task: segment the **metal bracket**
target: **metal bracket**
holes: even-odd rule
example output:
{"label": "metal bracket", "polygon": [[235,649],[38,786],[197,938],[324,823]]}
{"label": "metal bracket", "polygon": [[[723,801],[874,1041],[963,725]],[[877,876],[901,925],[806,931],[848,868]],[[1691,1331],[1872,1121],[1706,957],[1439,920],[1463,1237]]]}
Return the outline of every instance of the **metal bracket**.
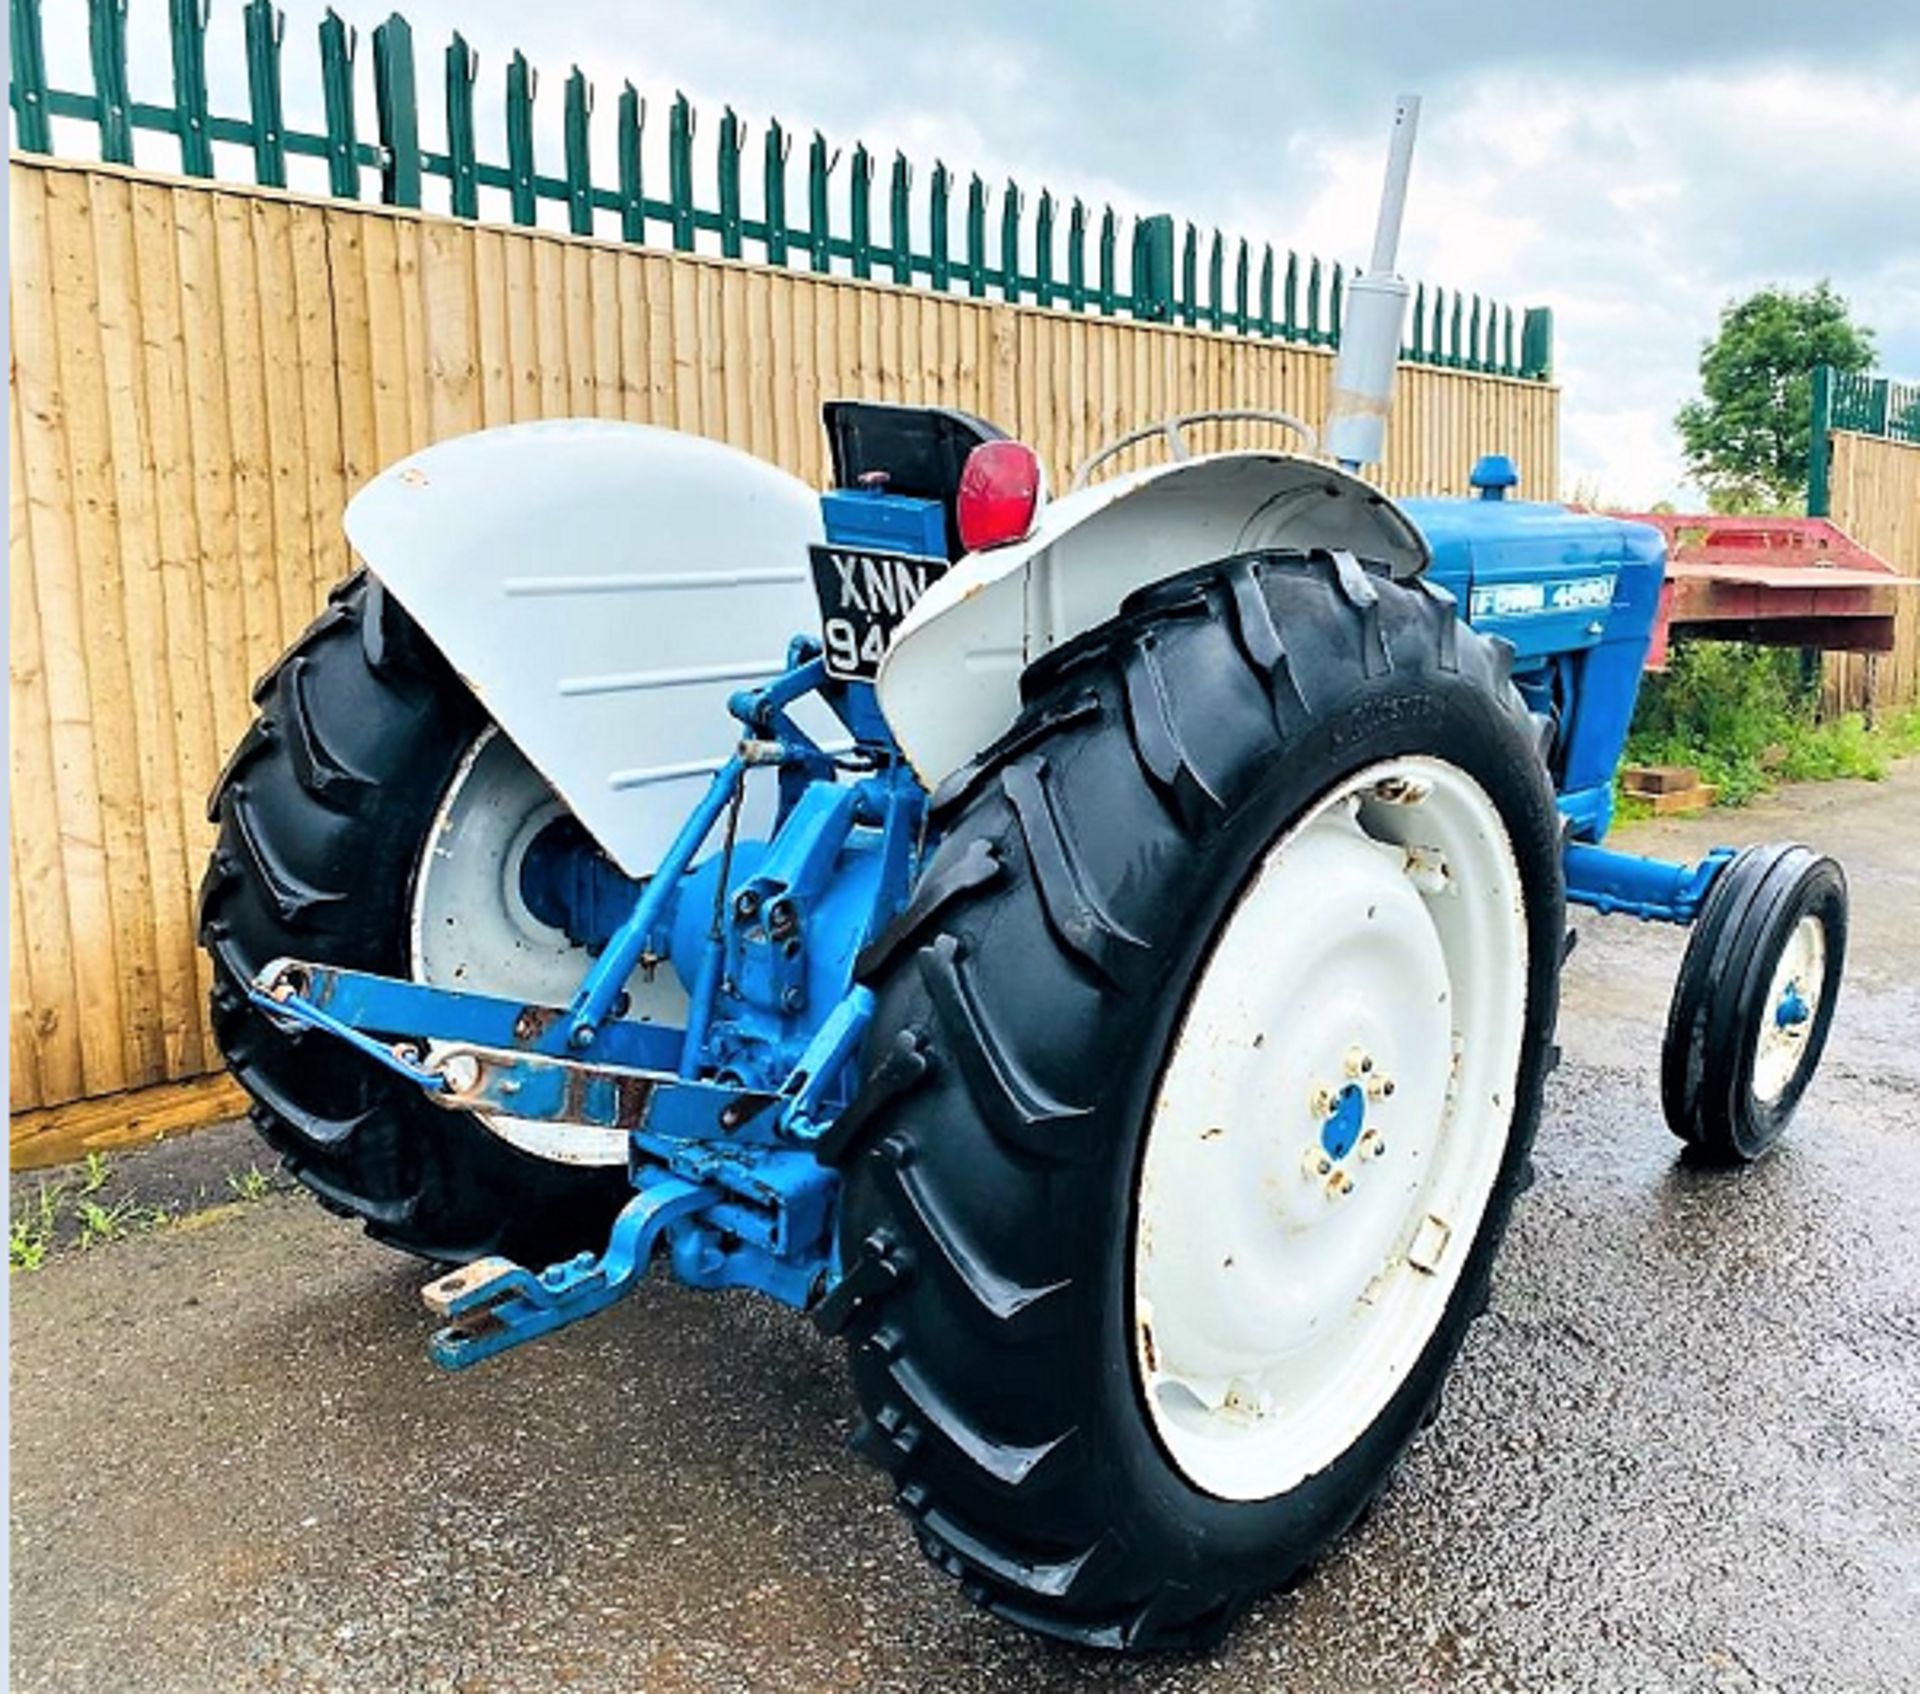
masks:
{"label": "metal bracket", "polygon": [[442,1368],[459,1370],[612,1305],[645,1274],[656,1242],[669,1225],[703,1211],[723,1197],[716,1190],[663,1173],[650,1182],[618,1214],[605,1250],[598,1258],[586,1253],[536,1274],[505,1258],[487,1257],[438,1278],[421,1289],[423,1301],[435,1315],[450,1320],[432,1336],[428,1350]]}

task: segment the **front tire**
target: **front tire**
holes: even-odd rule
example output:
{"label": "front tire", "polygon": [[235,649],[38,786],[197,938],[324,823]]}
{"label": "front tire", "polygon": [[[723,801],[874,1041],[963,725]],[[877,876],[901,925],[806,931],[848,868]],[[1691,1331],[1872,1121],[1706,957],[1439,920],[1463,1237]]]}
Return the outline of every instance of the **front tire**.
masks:
{"label": "front tire", "polygon": [[[928,1555],[993,1611],[1048,1633],[1119,1648],[1209,1641],[1255,1596],[1294,1577],[1362,1511],[1437,1400],[1443,1375],[1486,1296],[1492,1258],[1526,1165],[1550,1054],[1563,912],[1557,813],[1503,650],[1460,624],[1444,595],[1389,583],[1343,559],[1284,555],[1233,560],[1135,595],[1117,620],[1044,660],[1025,679],[1026,711],[1005,739],[935,796],[943,840],[913,901],[868,965],[878,1000],[868,1086],[831,1141],[846,1176],[839,1249],[846,1276],[822,1313],[849,1336],[866,1453],[888,1470]],[[1412,1343],[1381,1353],[1358,1416],[1268,1444],[1261,1465],[1209,1462],[1204,1414],[1198,1446],[1160,1413],[1168,1337],[1142,1334],[1169,1299],[1151,1266],[1172,1254],[1193,1261],[1176,1345],[1190,1362],[1263,1333],[1241,1313],[1277,1297],[1275,1243],[1247,1234],[1256,1280],[1246,1301],[1231,1298],[1209,1247],[1236,1254],[1236,1190],[1280,1192],[1275,1239],[1297,1226],[1284,1215],[1347,1081],[1308,994],[1297,1015],[1276,1018],[1275,972],[1232,967],[1257,1007],[1239,1027],[1204,1021],[1214,963],[1259,937],[1237,923],[1266,867],[1343,807],[1418,817],[1427,780],[1478,796],[1507,866],[1511,948],[1483,947],[1483,967],[1511,984],[1512,1023],[1489,1069],[1460,1071],[1461,1090],[1497,1098],[1458,1116],[1479,1162],[1439,1247],[1412,1214],[1372,1241],[1379,1275],[1327,1272],[1345,1291],[1321,1312],[1397,1297],[1388,1283],[1435,1282]],[[1416,894],[1378,900],[1384,925],[1417,925],[1448,901],[1446,855],[1374,818],[1375,851]],[[1182,1241],[1168,1242],[1164,1195],[1201,1165],[1213,1135],[1259,1148],[1232,1181],[1198,1188]],[[1413,1008],[1401,1086],[1438,1112],[1452,1082],[1427,1008]],[[1196,1017],[1247,1082],[1238,1110],[1205,1120],[1205,1062],[1193,1063]],[[1193,1370],[1187,1407],[1260,1420],[1263,1408]],[[1361,972],[1351,1004],[1392,1042],[1394,983]],[[1506,935],[1499,911],[1465,896],[1442,922],[1464,939]],[[1289,1079],[1260,1098],[1259,1079],[1332,1066],[1324,1124]],[[1295,884],[1295,921],[1273,926],[1277,953],[1315,923]],[[1331,984],[1355,954],[1324,947],[1317,984]],[[1370,849],[1349,841],[1338,850],[1362,888]],[[1444,1136],[1389,1133],[1442,1162]],[[1261,1383],[1284,1400],[1290,1366],[1276,1359]],[[1404,978],[1408,996],[1430,983],[1431,957]]]}
{"label": "front tire", "polygon": [[1838,864],[1800,844],[1776,843],[1747,847],[1718,876],[1693,927],[1672,996],[1662,1054],[1662,1103],[1669,1126],[1697,1157],[1710,1164],[1732,1165],[1756,1161],[1777,1145],[1817,1068],[1837,1006],[1848,928],[1847,882]]}
{"label": "front tire", "polygon": [[512,1146],[474,1116],[435,1106],[419,1088],[319,1032],[287,1033],[254,1008],[243,987],[266,964],[283,955],[403,978],[414,974],[413,892],[446,792],[488,726],[483,711],[418,628],[375,579],[362,574],[336,589],[325,611],[255,689],[260,713],[218,782],[208,808],[220,831],[201,890],[200,939],[213,961],[212,1015],[215,1036],[230,1069],[253,1097],[252,1122],[291,1173],[331,1210],[360,1219],[374,1238],[432,1261],[458,1263],[494,1252],[540,1266],[603,1244],[612,1218],[629,1193],[623,1169],[555,1163]]}

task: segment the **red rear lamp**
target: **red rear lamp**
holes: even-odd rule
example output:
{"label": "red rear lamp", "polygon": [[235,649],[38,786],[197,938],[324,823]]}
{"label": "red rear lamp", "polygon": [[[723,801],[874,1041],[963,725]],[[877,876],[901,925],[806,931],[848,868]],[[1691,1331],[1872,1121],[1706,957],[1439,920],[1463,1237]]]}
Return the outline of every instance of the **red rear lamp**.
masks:
{"label": "red rear lamp", "polygon": [[1036,454],[1025,444],[1010,440],[984,442],[973,449],[964,466],[957,495],[956,514],[961,543],[969,553],[1019,542],[1031,533],[1043,495],[1043,472]]}

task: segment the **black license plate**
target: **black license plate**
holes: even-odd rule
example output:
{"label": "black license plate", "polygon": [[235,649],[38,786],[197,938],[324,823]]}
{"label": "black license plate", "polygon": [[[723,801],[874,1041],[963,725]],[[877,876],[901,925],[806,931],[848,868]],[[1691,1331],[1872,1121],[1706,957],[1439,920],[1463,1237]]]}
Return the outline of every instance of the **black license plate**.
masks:
{"label": "black license plate", "polygon": [[872,682],[889,641],[909,610],[950,568],[945,559],[856,548],[816,545],[809,549],[820,612],[827,674],[842,680]]}

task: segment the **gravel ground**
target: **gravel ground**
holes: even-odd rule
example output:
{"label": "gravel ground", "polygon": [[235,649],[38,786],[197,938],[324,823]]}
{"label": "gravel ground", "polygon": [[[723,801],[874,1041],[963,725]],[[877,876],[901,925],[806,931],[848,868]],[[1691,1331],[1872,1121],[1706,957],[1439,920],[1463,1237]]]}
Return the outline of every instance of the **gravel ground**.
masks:
{"label": "gravel ground", "polygon": [[178,1210],[175,1221],[88,1248],[57,1246],[42,1269],[12,1278],[12,1680],[20,1691],[303,1689],[481,1690],[874,1689],[1905,1689],[1920,1677],[1920,972],[1920,764],[1884,783],[1807,788],[1742,813],[1635,827],[1631,844],[1688,855],[1713,841],[1802,836],[1841,856],[1854,883],[1854,956],[1829,1058],[1781,1156],[1742,1174],[1699,1173],[1680,1162],[1658,1116],[1656,1051],[1681,935],[1626,920],[1586,920],[1567,974],[1563,1064],[1487,1317],[1470,1338],[1439,1423],[1418,1442],[1376,1513],[1298,1593],[1263,1605],[1214,1656],[1124,1663],[1038,1642],[975,1612],[914,1553],[875,1476],[843,1450],[854,1414],[835,1348],[771,1305],[653,1285],[597,1321],[453,1380],[426,1364],[418,1271],[294,1195],[226,1182],[260,1157],[242,1129],[220,1129],[116,1161],[106,1194]]}

